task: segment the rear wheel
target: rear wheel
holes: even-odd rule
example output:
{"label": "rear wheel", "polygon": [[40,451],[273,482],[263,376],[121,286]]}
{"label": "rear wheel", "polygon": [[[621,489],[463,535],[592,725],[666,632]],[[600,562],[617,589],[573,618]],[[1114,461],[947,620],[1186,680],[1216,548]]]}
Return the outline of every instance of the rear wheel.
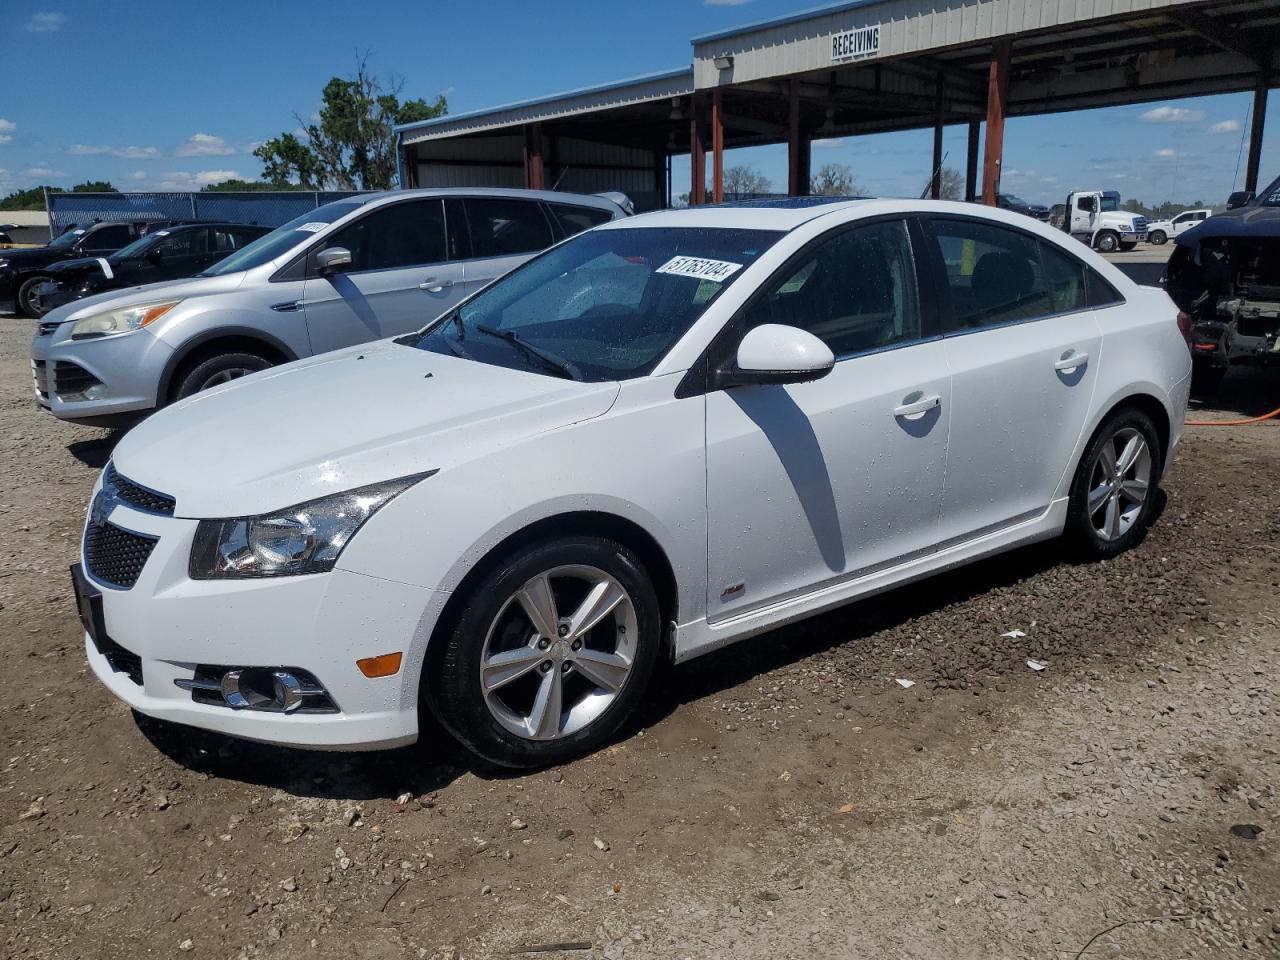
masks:
{"label": "rear wheel", "polygon": [[1119,239],[1118,235],[1111,231],[1102,231],[1097,237],[1095,241],[1095,245],[1098,251],[1104,253],[1114,253],[1119,247]]}
{"label": "rear wheel", "polygon": [[1072,485],[1068,507],[1067,534],[1086,555],[1097,558],[1112,557],[1133,546],[1141,539],[1150,520],[1162,464],[1159,436],[1150,418],[1137,408],[1126,408],[1114,413],[1099,427],[1081,459]]}
{"label": "rear wheel", "polygon": [[271,366],[271,362],[259,355],[246,352],[229,352],[211,356],[193,366],[180,377],[173,392],[173,400],[183,399],[204,390],[230,382]]}
{"label": "rear wheel", "polygon": [[1162,230],[1153,230],[1148,235],[1148,242],[1155,245],[1162,245],[1166,243],[1168,239],[1167,234]]}
{"label": "rear wheel", "polygon": [[36,319],[44,315],[47,311],[41,305],[37,289],[43,284],[49,281],[50,277],[42,276],[37,276],[28,279],[20,285],[17,295],[17,305],[19,313],[25,316]]}
{"label": "rear wheel", "polygon": [[594,749],[615,732],[641,699],[657,658],[661,621],[656,594],[638,557],[625,546],[603,538],[575,537],[523,547],[500,564],[471,589],[456,623],[430,658],[424,682],[429,704],[445,728],[467,748],[490,762],[511,767],[535,767],[560,763]]}

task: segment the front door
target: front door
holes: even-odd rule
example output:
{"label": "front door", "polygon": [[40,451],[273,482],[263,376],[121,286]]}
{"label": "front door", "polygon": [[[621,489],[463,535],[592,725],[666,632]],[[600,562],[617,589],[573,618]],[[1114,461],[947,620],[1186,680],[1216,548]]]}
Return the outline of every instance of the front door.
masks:
{"label": "front door", "polygon": [[1086,303],[1085,265],[1056,245],[1010,227],[959,218],[935,218],[932,222],[941,270],[945,270],[951,309],[944,315],[946,361],[952,373],[952,403],[946,489],[943,501],[941,536],[943,543],[968,539],[1039,516],[1050,506],[1089,414],[1102,342],[1098,321]]}
{"label": "front door", "polygon": [[[443,207],[440,199],[421,199],[377,207],[329,238],[312,253],[302,300],[313,352],[320,353],[363,342],[398,335],[420,328],[454,306],[463,296],[465,272],[462,263],[449,262],[446,251]],[[352,263],[340,272],[321,277],[314,269],[314,255],[321,249],[344,247],[352,253]]]}
{"label": "front door", "polygon": [[914,249],[921,237],[902,220],[893,219],[834,230],[801,252],[756,294],[737,321],[743,332],[764,322],[802,327],[822,339],[838,358],[833,370],[822,380],[799,385],[734,387],[708,394],[706,414],[709,541],[708,619],[713,622],[928,553],[935,548],[947,452],[950,386],[942,342],[932,335],[933,316],[922,310],[914,271]]}

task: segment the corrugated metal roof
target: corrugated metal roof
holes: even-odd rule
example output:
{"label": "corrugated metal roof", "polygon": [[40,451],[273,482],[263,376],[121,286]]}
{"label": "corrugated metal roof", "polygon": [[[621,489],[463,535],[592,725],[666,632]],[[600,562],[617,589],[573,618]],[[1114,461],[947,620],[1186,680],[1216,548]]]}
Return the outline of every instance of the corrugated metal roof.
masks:
{"label": "corrugated metal roof", "polygon": [[[570,99],[613,92],[666,80],[672,80],[688,77],[688,93],[693,91],[693,67],[682,67],[677,69],[656,72],[598,85],[557,93],[458,114],[447,114],[443,116],[392,127],[396,133],[446,125],[480,118],[497,113],[520,110]],[[619,103],[628,102],[626,98],[619,97]]]}
{"label": "corrugated metal roof", "polygon": [[885,2],[887,0],[845,0],[845,2],[831,4],[810,8],[780,17],[757,21],[734,28],[702,35],[692,38],[691,43],[697,45],[762,29],[772,28],[806,20],[816,16],[828,15]]}

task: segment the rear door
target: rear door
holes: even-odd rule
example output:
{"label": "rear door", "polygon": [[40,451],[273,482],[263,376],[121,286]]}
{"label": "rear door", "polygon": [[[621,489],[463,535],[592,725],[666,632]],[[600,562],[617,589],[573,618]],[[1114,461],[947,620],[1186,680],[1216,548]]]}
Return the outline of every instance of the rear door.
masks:
{"label": "rear door", "polygon": [[467,294],[479,289],[518,266],[534,254],[555,243],[551,225],[539,202],[532,199],[498,196],[494,197],[466,197],[463,202],[468,228],[471,259],[467,262],[466,281]]}
{"label": "rear door", "polygon": [[159,256],[153,261],[157,274],[157,279],[175,279],[189,277],[203,270],[213,262],[210,252],[210,228],[197,228],[171,232],[161,231],[165,236],[152,251]]}
{"label": "rear door", "polygon": [[1088,306],[1084,264],[1056,245],[1004,224],[954,217],[936,217],[931,220],[936,271],[944,278],[944,348],[952,379],[950,435],[940,537],[943,543],[975,537],[1036,517],[1049,507],[1089,414],[1102,342],[1099,324]]}
{"label": "rear door", "polygon": [[[332,235],[311,251],[302,304],[314,352],[320,353],[363,342],[405,333],[419,328],[455,305],[464,296],[464,265],[448,260],[443,203],[438,197],[404,201],[375,208]],[[348,248],[352,256],[352,265],[340,272],[321,277],[314,269],[314,253],[334,247]]]}

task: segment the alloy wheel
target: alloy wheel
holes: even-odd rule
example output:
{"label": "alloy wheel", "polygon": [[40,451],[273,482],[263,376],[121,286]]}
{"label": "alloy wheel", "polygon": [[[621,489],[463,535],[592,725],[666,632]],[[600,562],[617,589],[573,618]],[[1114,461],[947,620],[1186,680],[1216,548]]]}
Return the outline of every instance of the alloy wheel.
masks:
{"label": "alloy wheel", "polygon": [[617,699],[632,673],[639,637],[636,610],[631,597],[614,577],[591,565],[559,566],[534,576],[504,602],[488,630],[481,653],[479,682],[488,713],[507,731],[528,740],[557,740],[581,730],[604,713]]}
{"label": "alloy wheel", "polygon": [[1138,519],[1149,496],[1153,462],[1150,448],[1141,432],[1133,427],[1124,427],[1112,435],[1100,448],[1091,472],[1088,496],[1088,509],[1090,522],[1096,535],[1103,541],[1114,541],[1125,535]]}
{"label": "alloy wheel", "polygon": [[207,378],[198,389],[203,390],[218,386],[249,375],[257,371],[246,367],[232,367],[218,371]]}

